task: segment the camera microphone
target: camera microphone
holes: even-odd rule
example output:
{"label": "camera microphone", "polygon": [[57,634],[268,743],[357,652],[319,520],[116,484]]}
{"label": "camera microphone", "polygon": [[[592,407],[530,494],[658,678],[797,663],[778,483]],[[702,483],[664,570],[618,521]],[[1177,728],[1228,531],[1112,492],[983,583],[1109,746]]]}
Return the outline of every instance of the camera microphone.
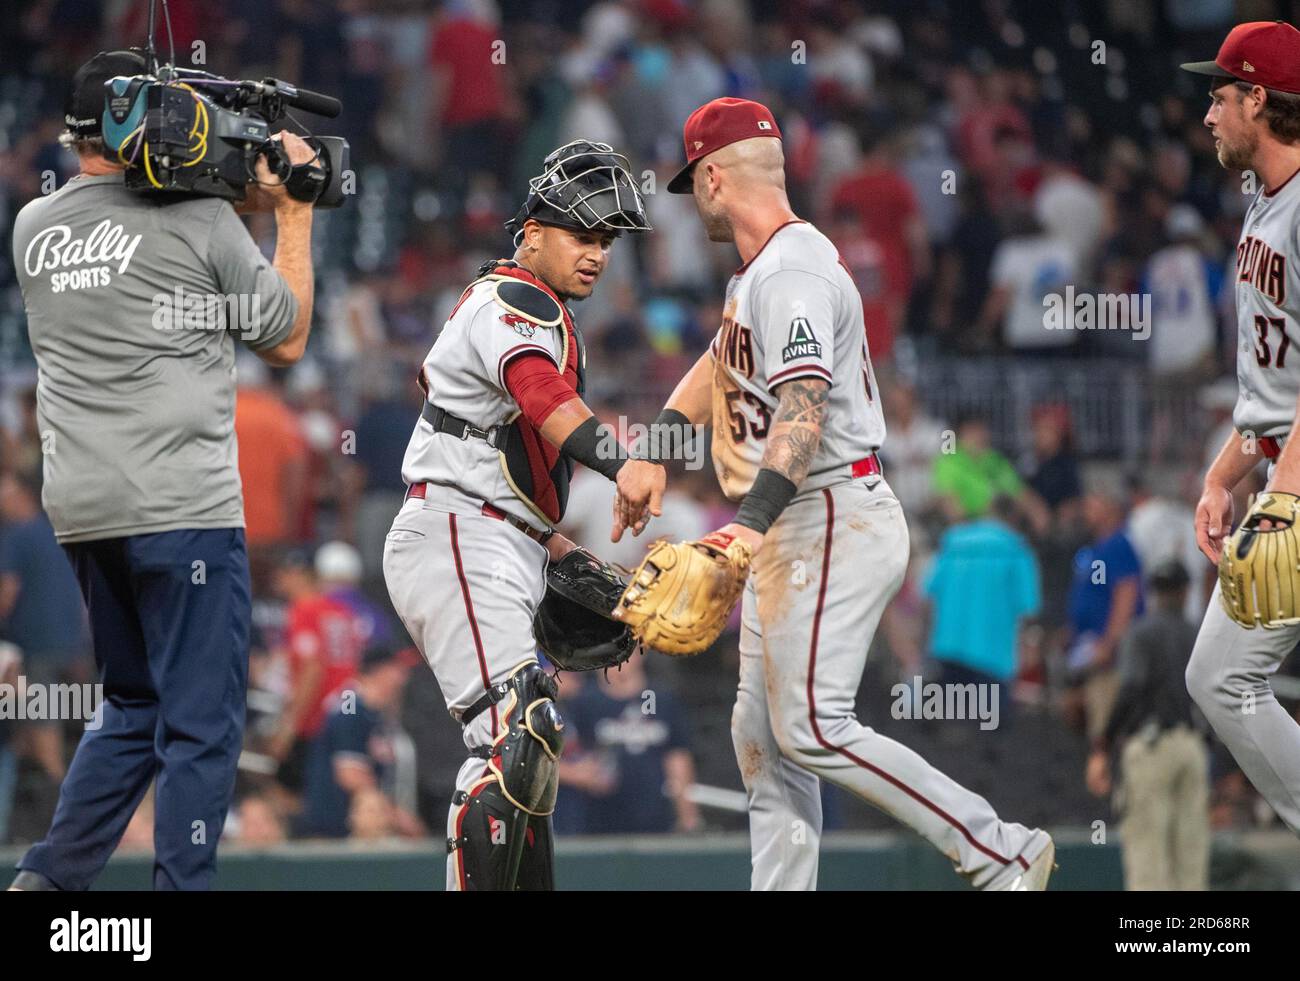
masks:
{"label": "camera microphone", "polygon": [[292,85],[273,78],[267,78],[259,85],[265,90],[282,98],[286,104],[320,116],[335,118],[340,114],[342,107],[341,101],[336,98]]}

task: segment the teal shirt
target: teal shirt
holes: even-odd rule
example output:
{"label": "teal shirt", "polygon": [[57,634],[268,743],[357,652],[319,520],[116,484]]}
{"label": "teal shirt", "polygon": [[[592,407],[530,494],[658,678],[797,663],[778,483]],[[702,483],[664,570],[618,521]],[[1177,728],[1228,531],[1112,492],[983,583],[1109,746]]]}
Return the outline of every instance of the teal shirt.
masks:
{"label": "teal shirt", "polygon": [[943,536],[922,588],[933,603],[934,613],[929,649],[933,657],[965,666],[1009,682],[1015,675],[1017,666],[1016,647],[1018,619],[1038,613],[1041,602],[1041,587],[1036,559],[1025,539],[995,520],[981,520],[951,527]]}

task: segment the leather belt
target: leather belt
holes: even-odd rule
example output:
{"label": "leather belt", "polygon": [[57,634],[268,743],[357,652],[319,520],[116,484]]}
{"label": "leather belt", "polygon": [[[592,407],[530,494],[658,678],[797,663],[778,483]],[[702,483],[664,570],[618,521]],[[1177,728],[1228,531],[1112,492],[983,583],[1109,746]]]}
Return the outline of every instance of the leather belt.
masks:
{"label": "leather belt", "polygon": [[[545,545],[554,534],[554,530],[540,531],[517,517],[510,515],[487,503],[482,503],[480,513],[485,516],[506,522],[540,544]],[[404,500],[408,500],[414,498],[422,500],[426,498],[428,482],[417,482],[408,487]]]}
{"label": "leather belt", "polygon": [[508,523],[540,544],[545,545],[554,534],[553,530],[542,532],[520,519],[502,511],[489,504],[483,503],[481,510],[482,514]]}
{"label": "leather belt", "polygon": [[851,478],[857,478],[865,476],[884,475],[878,455],[874,452],[868,456],[851,464]]}
{"label": "leather belt", "polygon": [[480,428],[440,407],[434,405],[426,400],[421,409],[421,417],[429,422],[435,432],[451,435],[464,441],[471,436],[482,439],[495,449],[503,452],[510,430],[506,426],[495,426],[485,429]]}

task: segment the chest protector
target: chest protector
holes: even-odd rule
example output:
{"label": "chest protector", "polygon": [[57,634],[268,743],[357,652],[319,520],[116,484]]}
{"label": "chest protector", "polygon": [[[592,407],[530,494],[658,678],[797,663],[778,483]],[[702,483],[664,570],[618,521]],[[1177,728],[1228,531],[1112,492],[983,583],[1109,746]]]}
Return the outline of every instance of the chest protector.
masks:
{"label": "chest protector", "polygon": [[[574,464],[555,447],[519,412],[498,431],[496,445],[503,473],[514,494],[541,520],[549,526],[557,525],[565,514]],[[481,267],[478,282],[493,281],[496,301],[511,313],[535,324],[541,329],[560,332],[560,372],[564,381],[581,398],[585,388],[585,348],[569,310],[549,288],[530,272],[509,260],[492,260]]]}

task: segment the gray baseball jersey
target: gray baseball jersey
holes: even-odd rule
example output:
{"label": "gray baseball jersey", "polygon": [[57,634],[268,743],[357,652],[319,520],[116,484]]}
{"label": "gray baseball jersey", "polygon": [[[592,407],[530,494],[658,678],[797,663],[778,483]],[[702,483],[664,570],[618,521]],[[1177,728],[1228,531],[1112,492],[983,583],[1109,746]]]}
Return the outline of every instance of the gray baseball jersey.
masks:
{"label": "gray baseball jersey", "polygon": [[[1251,782],[1293,832],[1300,835],[1300,726],[1274,693],[1269,680],[1300,639],[1300,627],[1293,625],[1271,630],[1247,629],[1226,615],[1217,583],[1208,605],[1187,670],[1188,689],[1217,734]],[[1234,413],[1235,428],[1261,437],[1286,435],[1291,428],[1300,389],[1300,357],[1290,349],[1300,330],[1300,284],[1295,263],[1287,257],[1300,255],[1297,240],[1297,209],[1300,205],[1300,181],[1293,177],[1270,194],[1259,192],[1247,211],[1237,252],[1235,294],[1238,322],[1238,399]]]}
{"label": "gray baseball jersey", "polygon": [[781,227],[728,285],[723,327],[714,342],[714,457],[720,483],[732,500],[746,494],[762,461],[772,414],[779,402],[772,387],[797,378],[822,378],[832,382],[821,443],[796,496],[767,532],[742,598],[741,670],[731,732],[749,809],[754,889],[815,889],[821,828],[820,779],[829,780],[910,826],[949,857],[958,871],[980,889],[1012,888],[1051,843],[1045,834],[1001,819],[986,800],[956,783],[906,747],[863,726],[852,714],[871,642],[884,610],[904,581],[909,553],[908,531],[901,505],[879,474],[854,472],[852,464],[870,455],[885,439],[885,426],[867,347],[861,299],[833,244],[811,225],[797,220]]}
{"label": "gray baseball jersey", "polygon": [[747,493],[761,464],[772,414],[779,403],[773,387],[798,378],[820,378],[832,383],[820,446],[799,492],[803,493],[847,479],[850,466],[880,447],[886,434],[867,347],[861,298],[834,245],[810,223],[794,220],[780,227],[757,254],[731,278],[727,288],[723,323],[710,348],[714,361],[713,414],[713,456],[720,484],[729,499],[738,500]]}
{"label": "gray baseball jersey", "polygon": [[[566,325],[540,326],[516,314],[497,297],[497,280],[485,279],[471,286],[452,312],[422,364],[420,377],[429,402],[483,429],[504,425],[518,418],[521,410],[506,388],[505,369],[516,357],[535,352],[547,356],[562,373],[570,360],[570,335]],[[408,484],[423,482],[459,489],[534,526],[547,527],[555,519],[537,511],[525,494],[517,492],[498,450],[478,437],[462,440],[434,432],[428,420],[418,418],[401,467],[403,480]]]}
{"label": "gray baseball jersey", "polygon": [[1291,179],[1270,194],[1260,190],[1247,210],[1236,256],[1235,294],[1238,325],[1238,347],[1237,366],[1239,393],[1234,413],[1234,427],[1260,437],[1282,435],[1290,431],[1300,393],[1300,352],[1290,350],[1300,336],[1300,266],[1287,256],[1300,257],[1300,216],[1300,180]]}
{"label": "gray baseball jersey", "polygon": [[242,528],[244,521],[234,428],[234,342],[237,335],[256,351],[275,346],[288,336],[299,307],[286,282],[262,255],[230,204],[217,199],[166,200],[127,191],[120,174],[74,178],[54,194],[29,202],[16,217],[13,253],[38,369],[37,411],[44,447],[44,504],[60,542],[75,542],[186,528]]}
{"label": "gray baseball jersey", "polygon": [[[537,478],[527,487],[512,478],[508,457],[483,439],[438,433],[423,416],[416,423],[401,467],[404,482],[423,485],[421,496],[407,498],[397,515],[385,543],[383,570],[393,607],[434,673],[450,711],[457,718],[489,689],[538,656],[532,620],[546,592],[547,549],[532,538],[484,510],[485,504],[540,529],[554,524],[564,511],[558,486],[541,478],[548,452],[536,442],[523,471]],[[570,318],[557,307],[557,322],[549,326],[520,314],[500,289],[541,283],[525,270],[510,270],[503,265],[466,288],[420,367],[420,380],[428,402],[484,430],[518,422],[522,410],[506,388],[506,367],[517,357],[541,353],[578,389],[583,353]],[[448,815],[448,839],[460,838],[470,797],[493,779],[481,756],[468,757],[457,776],[457,793]],[[493,743],[502,734],[495,704],[465,726],[464,741],[471,751]],[[466,871],[459,848],[448,855],[447,889],[466,889]],[[511,431],[522,439],[540,440],[535,429]]]}

